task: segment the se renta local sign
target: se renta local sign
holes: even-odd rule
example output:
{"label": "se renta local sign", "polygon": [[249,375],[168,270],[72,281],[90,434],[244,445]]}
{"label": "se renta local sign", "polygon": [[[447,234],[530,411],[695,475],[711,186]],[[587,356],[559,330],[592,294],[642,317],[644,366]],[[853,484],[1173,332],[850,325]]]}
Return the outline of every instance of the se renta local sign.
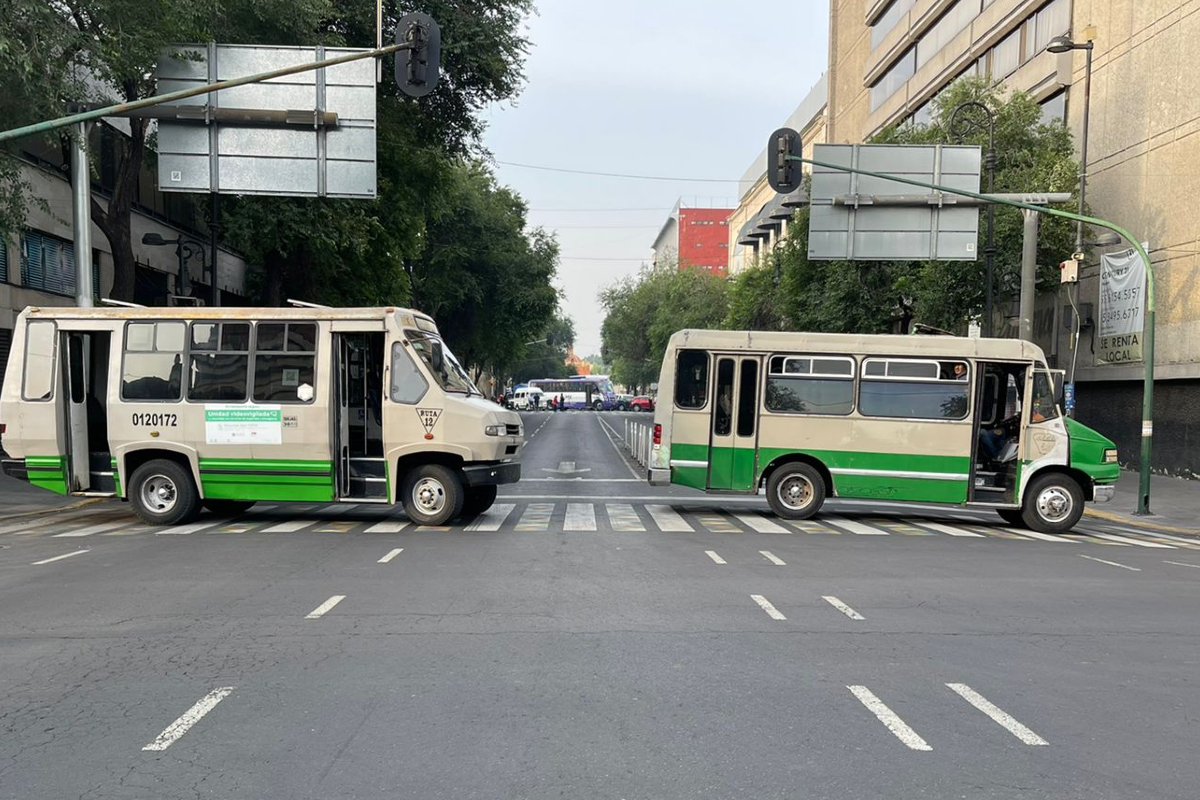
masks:
{"label": "se renta local sign", "polygon": [[282,443],[282,410],[280,405],[205,405],[205,435],[207,444],[270,444],[277,445]]}
{"label": "se renta local sign", "polygon": [[[1100,268],[1099,317],[1096,363],[1117,364],[1141,361],[1146,281],[1145,266],[1135,249],[1102,255]],[[1143,243],[1144,249],[1149,250],[1148,243]]]}

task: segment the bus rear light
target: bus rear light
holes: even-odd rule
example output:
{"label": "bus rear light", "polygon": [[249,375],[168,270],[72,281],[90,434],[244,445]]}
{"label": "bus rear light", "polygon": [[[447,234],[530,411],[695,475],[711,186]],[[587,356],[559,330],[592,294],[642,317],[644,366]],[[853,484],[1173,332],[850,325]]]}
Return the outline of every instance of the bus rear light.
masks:
{"label": "bus rear light", "polygon": [[655,424],[653,428],[653,436],[652,443],[657,446],[657,445],[661,445],[662,437],[662,424]]}

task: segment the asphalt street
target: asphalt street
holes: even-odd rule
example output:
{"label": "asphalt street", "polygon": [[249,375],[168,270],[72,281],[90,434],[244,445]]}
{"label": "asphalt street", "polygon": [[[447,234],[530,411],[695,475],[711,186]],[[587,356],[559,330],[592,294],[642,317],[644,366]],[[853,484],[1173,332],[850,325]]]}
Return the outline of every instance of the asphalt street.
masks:
{"label": "asphalt street", "polygon": [[147,529],[116,501],[0,522],[0,798],[896,798],[1196,798],[1200,793],[1200,541],[1087,518],[1070,537],[1024,536],[987,513],[836,501],[812,523],[790,524],[771,518],[761,497],[726,498],[647,485],[621,449],[626,419],[648,424],[646,414],[528,413],[523,481],[504,488],[492,512],[471,523],[422,529],[391,507],[263,505],[235,520],[207,516],[181,529]]}

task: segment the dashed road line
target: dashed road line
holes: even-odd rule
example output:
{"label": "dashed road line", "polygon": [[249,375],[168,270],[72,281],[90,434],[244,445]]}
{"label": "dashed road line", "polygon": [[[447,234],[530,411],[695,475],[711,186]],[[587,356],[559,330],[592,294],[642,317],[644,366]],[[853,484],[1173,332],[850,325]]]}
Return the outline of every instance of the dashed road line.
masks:
{"label": "dashed road line", "polygon": [[1081,554],[1080,557],[1093,561],[1113,566],[1132,571],[1141,571],[1141,569],[1111,561]]}
{"label": "dashed road line", "polygon": [[762,550],[764,551],[759,551],[761,555],[775,565],[780,566],[786,566],[786,562],[779,558],[769,551]]}
{"label": "dashed road line", "polygon": [[90,552],[90,549],[81,549],[72,552],[49,558],[34,562],[32,562],[32,565],[42,565],[52,563],[85,553]]}
{"label": "dashed road line", "polygon": [[781,613],[762,595],[751,595],[751,597],[773,620],[786,620],[786,617]]}
{"label": "dashed road line", "polygon": [[235,687],[216,688],[208,694],[172,723],[152,742],[143,747],[142,751],[161,751],[166,749],[181,737],[224,699],[232,693]]}
{"label": "dashed road line", "polygon": [[377,561],[377,563],[388,563],[403,552],[403,548],[397,548],[392,550]]}
{"label": "dashed road line", "polygon": [[848,688],[863,705],[870,711],[903,743],[911,749],[919,751],[932,751],[931,746],[910,727],[893,711],[865,686],[849,684]]}
{"label": "dashed road line", "polygon": [[318,619],[328,612],[343,600],[345,599],[345,596],[339,595],[334,595],[327,600],[311,612],[305,616],[306,619]]}
{"label": "dashed road line", "polygon": [[975,707],[1011,733],[1025,744],[1036,746],[1046,746],[1050,743],[1021,723],[967,685],[959,683],[947,683],[946,686],[969,702]]}
{"label": "dashed road line", "polygon": [[821,598],[848,617],[853,620],[861,621],[866,618],[834,596],[823,596]]}
{"label": "dashed road line", "polygon": [[719,565],[724,565],[728,563],[714,551],[708,550],[710,551],[705,551],[706,555],[715,563]]}
{"label": "dashed road line", "polygon": [[1175,561],[1165,560],[1163,563],[1200,569],[1200,565],[1183,562],[1179,562]]}

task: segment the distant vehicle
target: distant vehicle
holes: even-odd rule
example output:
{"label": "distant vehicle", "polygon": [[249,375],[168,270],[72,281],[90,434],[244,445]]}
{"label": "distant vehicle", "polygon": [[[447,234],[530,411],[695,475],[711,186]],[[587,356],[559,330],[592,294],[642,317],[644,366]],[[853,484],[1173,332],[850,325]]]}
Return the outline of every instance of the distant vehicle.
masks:
{"label": "distant vehicle", "polygon": [[546,408],[544,393],[541,389],[536,387],[523,386],[514,389],[508,401],[508,406],[516,410],[526,410]]}
{"label": "distant vehicle", "polygon": [[631,399],[629,406],[632,411],[637,412],[653,412],[655,409],[655,403],[654,399],[648,396],[638,396]]}
{"label": "distant vehicle", "polygon": [[548,395],[557,398],[560,394],[563,398],[563,408],[581,410],[610,410],[616,407],[616,394],[609,376],[574,376],[566,379],[536,379],[528,382],[529,386],[539,388]]}
{"label": "distant vehicle", "polygon": [[666,405],[656,412],[648,477],[652,485],[678,484],[707,491],[756,493],[764,486],[771,509],[782,518],[800,520],[815,516],[827,496],[936,503],[994,510],[1008,523],[1051,534],[1070,530],[1080,519],[1085,501],[1106,502],[1112,499],[1120,470],[1114,442],[1059,412],[1055,379],[1039,346],[1015,339],[748,332],[690,330],[674,333],[666,350],[659,383]]}
{"label": "distant vehicle", "polygon": [[620,411],[628,411],[630,407],[630,404],[633,399],[632,395],[620,394],[615,397],[614,409]]}

